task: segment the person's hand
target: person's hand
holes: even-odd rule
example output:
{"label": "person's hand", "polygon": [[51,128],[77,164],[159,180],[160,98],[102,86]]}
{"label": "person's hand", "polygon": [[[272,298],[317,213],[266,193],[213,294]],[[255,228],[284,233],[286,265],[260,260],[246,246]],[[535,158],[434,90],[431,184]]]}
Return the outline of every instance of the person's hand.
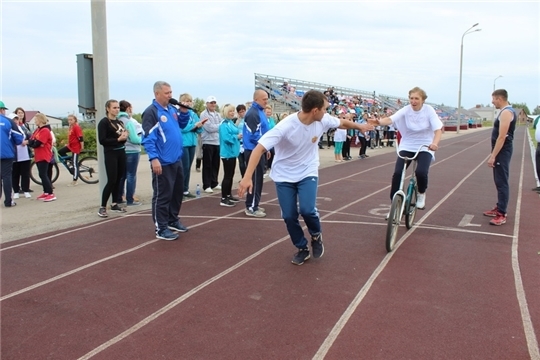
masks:
{"label": "person's hand", "polygon": [[162,173],[162,167],[160,161],[157,159],[153,159],[151,162],[151,164],[152,172],[157,175],[161,175]]}
{"label": "person's hand", "polygon": [[437,151],[438,149],[438,145],[436,144],[430,144],[428,147],[429,150],[433,151]]}
{"label": "person's hand", "polygon": [[368,131],[374,130],[374,126],[372,124],[368,123],[366,124],[360,124],[360,131],[365,134]]}
{"label": "person's hand", "polygon": [[374,126],[372,127],[379,126],[380,124],[378,120],[379,119],[373,118],[368,118],[367,122],[368,124]]}
{"label": "person's hand", "polygon": [[243,138],[243,134],[241,133],[238,134],[238,139],[242,139]]}
{"label": "person's hand", "polygon": [[495,157],[491,156],[490,156],[487,163],[489,167],[490,167],[494,168],[495,166]]}
{"label": "person's hand", "polygon": [[267,151],[266,155],[266,159],[269,160],[270,159],[272,155],[270,151]]}
{"label": "person's hand", "polygon": [[22,140],[24,141],[20,144],[23,146],[26,146],[28,144],[28,140]]}
{"label": "person's hand", "polygon": [[252,180],[253,179],[244,177],[240,182],[237,190],[238,192],[238,197],[241,198],[247,193],[251,194],[253,185],[252,182]]}

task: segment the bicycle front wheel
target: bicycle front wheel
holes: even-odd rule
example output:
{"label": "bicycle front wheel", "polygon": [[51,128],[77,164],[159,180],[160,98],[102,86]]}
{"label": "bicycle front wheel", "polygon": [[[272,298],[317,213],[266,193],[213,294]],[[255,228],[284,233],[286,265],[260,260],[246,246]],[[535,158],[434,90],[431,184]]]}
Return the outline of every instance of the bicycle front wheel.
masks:
{"label": "bicycle front wheel", "polygon": [[410,230],[413,226],[417,210],[416,204],[417,200],[417,186],[411,186],[405,204],[405,220],[406,228]]}
{"label": "bicycle front wheel", "polygon": [[98,183],[99,179],[98,170],[98,162],[97,158],[93,157],[85,157],[79,161],[78,165],[79,169],[79,178],[84,182],[88,184],[94,184]]}
{"label": "bicycle front wheel", "polygon": [[[35,162],[32,162],[30,170],[30,177],[34,183],[39,184],[37,185],[42,185],[41,178],[39,177],[39,173],[38,168]],[[55,183],[59,176],[59,168],[57,163],[49,164],[49,166],[52,166],[52,172],[51,183]]]}
{"label": "bicycle front wheel", "polygon": [[386,235],[386,246],[387,252],[391,252],[394,248],[401,219],[402,214],[401,211],[403,200],[402,196],[396,195],[393,200],[388,218],[387,230]]}

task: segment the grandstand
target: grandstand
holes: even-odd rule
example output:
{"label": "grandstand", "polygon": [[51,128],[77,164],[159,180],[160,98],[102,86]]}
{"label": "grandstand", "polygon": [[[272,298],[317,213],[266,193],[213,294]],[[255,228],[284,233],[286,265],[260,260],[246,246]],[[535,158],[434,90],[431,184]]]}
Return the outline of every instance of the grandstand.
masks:
{"label": "grandstand", "polygon": [[[367,91],[312,82],[269,75],[255,73],[254,89],[263,89],[269,93],[274,112],[278,114],[300,110],[301,98],[305,92],[312,89],[324,92],[330,88],[333,88],[334,92],[348,98],[355,96],[361,96],[362,99],[369,104],[379,104],[382,108],[386,107],[393,112],[408,104],[408,98],[384,94],[378,94],[374,91]],[[432,105],[445,125],[445,130],[454,131],[457,129],[457,108],[426,102],[426,104]],[[481,127],[481,117],[472,111],[461,109],[460,116],[460,129],[464,130],[468,128],[468,124],[472,119],[472,127]],[[286,88],[290,88],[289,92]]]}

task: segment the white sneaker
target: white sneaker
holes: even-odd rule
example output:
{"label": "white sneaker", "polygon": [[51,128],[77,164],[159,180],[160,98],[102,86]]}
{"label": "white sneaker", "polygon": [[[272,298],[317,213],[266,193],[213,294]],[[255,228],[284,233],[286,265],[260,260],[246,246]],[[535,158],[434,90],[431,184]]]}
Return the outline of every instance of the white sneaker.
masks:
{"label": "white sneaker", "polygon": [[416,205],[417,210],[418,209],[423,209],[425,208],[425,204],[426,194],[424,193],[418,193]]}
{"label": "white sneaker", "polygon": [[205,188],[204,192],[209,193],[213,193],[214,192],[210,187],[206,189]]}
{"label": "white sneaker", "polygon": [[212,189],[214,190],[221,190],[221,186],[218,184],[217,186]]}
{"label": "white sneaker", "polygon": [[18,192],[14,193],[12,198],[15,199],[19,199],[19,195],[20,196]]}
{"label": "white sneaker", "polygon": [[31,194],[28,192],[24,192],[25,199],[26,198],[31,198]]}

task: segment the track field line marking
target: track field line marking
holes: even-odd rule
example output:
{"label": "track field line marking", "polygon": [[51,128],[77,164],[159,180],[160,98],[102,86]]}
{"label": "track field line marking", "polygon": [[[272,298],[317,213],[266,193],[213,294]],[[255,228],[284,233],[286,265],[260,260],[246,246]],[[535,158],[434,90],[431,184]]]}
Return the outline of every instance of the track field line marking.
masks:
{"label": "track field line marking", "polygon": [[417,226],[415,226],[403,235],[397,243],[393,251],[387,254],[380,263],[349,305],[340,318],[336,323],[329,334],[323,342],[317,352],[312,358],[318,360],[324,358],[343,329],[352,315],[365,297],[374,283],[385,268],[388,263],[404,241],[415,232],[422,223],[454,193],[458,190],[465,181],[484,164],[488,157],[487,157],[479,163],[471,172],[455,185],[453,189],[444,197],[417,222]]}
{"label": "track field line marking", "polygon": [[523,144],[523,149],[521,163],[521,167],[519,184],[516,208],[514,228],[514,236],[512,244],[512,252],[511,259],[517,297],[523,324],[528,349],[531,359],[536,360],[540,359],[540,352],[538,342],[528,307],[520,269],[518,248],[521,205],[521,199],[523,187],[523,179],[525,159],[525,146],[528,139],[526,138]]}

